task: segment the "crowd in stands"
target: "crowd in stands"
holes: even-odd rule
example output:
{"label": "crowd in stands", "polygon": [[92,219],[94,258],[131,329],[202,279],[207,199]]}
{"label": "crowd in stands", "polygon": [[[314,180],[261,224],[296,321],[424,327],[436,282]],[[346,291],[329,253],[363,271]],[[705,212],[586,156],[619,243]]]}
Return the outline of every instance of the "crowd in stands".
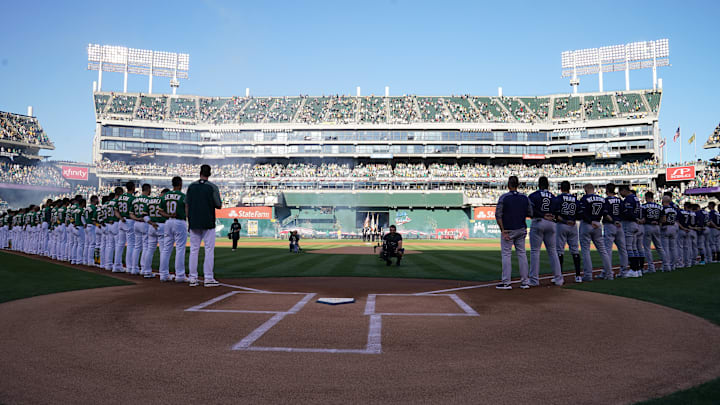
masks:
{"label": "crowd in stands", "polygon": [[0,183],[5,183],[22,184],[36,186],[69,187],[68,182],[63,178],[61,173],[55,166],[47,165],[24,165],[15,163],[0,161]]}
{"label": "crowd in stands", "polygon": [[[373,178],[441,178],[480,179],[493,178],[504,179],[511,175],[516,175],[522,178],[529,178],[545,175],[549,177],[596,177],[653,174],[659,167],[653,160],[638,162],[631,162],[620,164],[590,164],[580,163],[570,164],[566,163],[531,165],[519,164],[491,165],[478,163],[461,165],[453,164],[433,163],[427,166],[421,163],[397,163],[394,167],[388,164],[359,164],[353,167],[348,164],[324,163],[319,165],[302,163],[292,164],[232,164],[215,166],[213,174],[215,178]],[[149,176],[165,176],[169,175],[194,176],[198,170],[198,165],[181,163],[158,163],[130,164],[120,161],[112,161],[105,160],[98,164],[98,170],[103,173]]]}
{"label": "crowd in stands", "polygon": [[718,124],[718,125],[714,130],[712,134],[709,137],[706,143],[706,145],[720,145],[720,124]]}
{"label": "crowd in stands", "polygon": [[691,188],[699,188],[716,187],[720,186],[720,166],[716,165],[706,166],[704,171],[697,173],[695,180],[689,182],[688,187]]}
{"label": "crowd in stands", "polygon": [[40,126],[36,118],[5,112],[0,112],[0,140],[12,141],[35,145],[41,145],[52,146],[52,144],[47,136]]}

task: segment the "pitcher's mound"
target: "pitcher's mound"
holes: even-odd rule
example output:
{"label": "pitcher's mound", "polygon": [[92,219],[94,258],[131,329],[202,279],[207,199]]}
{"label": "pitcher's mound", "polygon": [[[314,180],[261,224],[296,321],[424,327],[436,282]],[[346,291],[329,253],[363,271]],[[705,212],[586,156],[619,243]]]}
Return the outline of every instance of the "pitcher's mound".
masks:
{"label": "pitcher's mound", "polygon": [[[344,246],[342,247],[330,248],[326,249],[310,250],[306,251],[309,253],[322,254],[341,254],[364,255],[375,255],[380,253],[380,248],[378,247],[374,252],[372,246]],[[404,253],[407,254],[417,254],[421,253],[420,251],[408,250],[406,249]]]}

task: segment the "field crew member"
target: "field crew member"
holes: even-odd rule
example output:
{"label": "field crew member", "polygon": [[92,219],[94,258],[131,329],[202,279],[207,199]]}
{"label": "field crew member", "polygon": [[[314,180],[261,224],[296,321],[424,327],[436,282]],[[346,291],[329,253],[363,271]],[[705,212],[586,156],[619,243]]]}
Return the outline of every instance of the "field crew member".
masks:
{"label": "field crew member", "polygon": [[582,282],[580,253],[578,248],[579,238],[578,229],[576,222],[578,211],[578,202],[576,197],[570,194],[570,185],[569,181],[563,181],[560,186],[561,194],[557,196],[553,199],[552,208],[557,220],[556,231],[556,240],[558,256],[561,272],[563,267],[565,245],[567,244],[572,255],[575,271],[575,282]]}
{"label": "field crew member", "polygon": [[167,254],[163,256],[161,247],[160,268],[160,274],[169,273],[169,260],[174,243],[175,247],[175,282],[187,282],[185,266],[185,256],[187,241],[187,212],[186,197],[182,190],[182,181],[181,177],[177,176],[172,178],[171,182],[173,189],[162,196],[160,206],[160,215],[166,218],[163,237]]}
{"label": "field crew member", "polygon": [[222,208],[222,203],[217,186],[208,180],[211,174],[211,169],[209,165],[202,165],[200,171],[200,180],[193,182],[187,189],[186,200],[190,233],[190,251],[189,266],[190,286],[198,286],[198,255],[201,242],[204,241],[204,251],[205,255],[203,268],[205,287],[214,287],[220,285],[214,278],[214,271],[215,223],[216,225],[215,209]]}
{"label": "field crew member", "polygon": [[135,187],[134,182],[130,181],[126,183],[127,192],[116,197],[116,207],[115,205],[116,217],[120,220],[116,242],[116,247],[114,259],[114,268],[123,271],[123,249],[125,249],[125,271],[131,274],[139,274],[139,270],[132,263],[135,241],[135,232],[134,227],[135,221],[130,218],[130,213],[134,199]]}
{"label": "field crew member", "polygon": [[151,186],[146,183],[141,186],[141,195],[133,199],[129,215],[130,219],[134,221],[134,242],[133,253],[129,262],[126,266],[133,269],[132,274],[140,274],[148,278],[154,277],[151,271],[147,274],[142,272],[140,267],[143,248],[146,242],[148,225],[144,218],[149,220],[147,204],[147,200],[151,192]]}
{"label": "field crew member", "polygon": [[712,258],[714,262],[720,262],[720,213],[715,210],[716,204],[714,201],[708,202],[709,216],[709,220],[708,224],[710,229],[710,245],[712,254]]}
{"label": "field crew member", "polygon": [[622,227],[621,216],[624,201],[615,194],[616,186],[612,183],[608,183],[606,186],[607,197],[605,198],[605,202],[603,222],[603,230],[606,252],[612,264],[612,250],[614,243],[617,247],[620,265],[619,268],[621,277],[628,269],[628,254],[626,249],[624,232]]}
{"label": "field crew member", "polygon": [[529,281],[531,286],[539,286],[540,252],[541,248],[544,242],[548,255],[553,276],[552,283],[558,286],[564,283],[557,254],[554,217],[551,206],[554,195],[547,190],[549,186],[548,180],[545,176],[541,176],[538,181],[539,189],[531,194],[529,198],[532,210],[532,218],[530,234],[531,256],[530,262]]}
{"label": "field crew member", "polygon": [[[164,235],[165,219],[160,213],[160,206],[162,201],[162,197],[170,190],[165,189],[161,191],[160,196],[148,197],[147,202],[148,214],[147,218],[142,219],[148,223],[147,236],[147,241],[143,249],[141,261],[142,270],[143,274],[152,274],[152,263],[156,247],[160,247],[160,263],[169,261],[164,257],[169,255],[169,250],[164,240]],[[167,266],[160,268],[160,282],[166,282],[172,280]]]}
{"label": "field crew member", "polygon": [[662,215],[665,219],[662,223],[660,232],[662,237],[663,249],[665,253],[665,257],[663,260],[663,271],[673,271],[677,265],[679,260],[678,249],[678,231],[677,220],[678,210],[671,205],[671,197],[667,196],[663,196],[662,201]]}
{"label": "field crew member", "polygon": [[664,222],[662,206],[654,202],[654,195],[650,190],[645,193],[646,204],[642,206],[642,216],[641,220],[644,230],[643,245],[645,258],[647,262],[647,272],[653,273],[656,272],[651,247],[651,242],[661,258],[664,270],[668,261],[665,250],[662,243],[660,231],[660,224]]}
{"label": "field crew member", "polygon": [[525,242],[527,234],[526,217],[531,216],[532,212],[528,197],[517,191],[519,183],[517,176],[510,176],[508,182],[508,192],[500,196],[496,208],[495,217],[502,234],[501,239],[502,281],[496,288],[506,290],[512,289],[511,285],[512,261],[512,249],[514,245],[518,261],[521,281],[520,288],[525,289],[530,287],[528,264],[525,246]]}
{"label": "field crew member", "polygon": [[594,244],[600,256],[603,266],[602,278],[609,280],[614,279],[610,257],[607,253],[602,232],[601,219],[606,215],[605,208],[605,199],[594,193],[594,186],[588,183],[584,185],[585,194],[580,200],[579,205],[580,215],[582,219],[580,226],[580,242],[583,259],[583,277],[581,281],[592,281],[592,264],[590,252],[591,241]]}
{"label": "field crew member", "polygon": [[639,224],[637,222],[641,215],[641,205],[635,194],[630,191],[629,186],[625,185],[620,185],[620,193],[623,198],[623,207],[621,215],[622,219],[622,226],[625,237],[625,243],[628,254],[628,258],[630,270],[622,277],[640,277],[642,274],[641,270],[642,266],[641,262],[643,254],[639,249],[638,241],[639,235]]}

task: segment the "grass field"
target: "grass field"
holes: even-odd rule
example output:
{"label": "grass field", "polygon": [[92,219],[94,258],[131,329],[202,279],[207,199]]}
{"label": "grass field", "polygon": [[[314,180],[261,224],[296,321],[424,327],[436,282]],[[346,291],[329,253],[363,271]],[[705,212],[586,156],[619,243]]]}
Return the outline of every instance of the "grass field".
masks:
{"label": "grass field", "polygon": [[[334,276],[451,279],[477,281],[492,281],[500,278],[501,270],[501,257],[499,251],[499,241],[493,240],[449,241],[430,241],[426,240],[406,241],[404,247],[411,250],[419,250],[421,254],[413,254],[404,256],[401,267],[392,266],[388,267],[374,255],[311,254],[307,251],[344,246],[363,246],[363,242],[328,240],[307,240],[300,243],[306,253],[292,254],[288,252],[287,242],[270,239],[242,240],[237,251],[232,252],[227,240],[219,240],[215,250],[215,273],[218,278],[290,277]],[[540,256],[542,274],[549,274],[549,265],[547,253],[543,250]],[[573,270],[572,259],[567,251],[564,267],[565,272]],[[592,251],[591,256],[596,266],[601,262],[597,252]],[[160,261],[157,253],[154,258],[154,268]],[[171,258],[171,269],[174,262],[174,252]],[[200,262],[204,254],[201,248]],[[186,253],[186,262],[190,253]],[[614,263],[618,261],[616,253]],[[513,268],[517,268],[516,261]]]}
{"label": "grass field", "polygon": [[[486,281],[498,280],[500,273],[500,255],[498,241],[407,241],[405,247],[422,253],[405,256],[401,267],[388,267],[375,256],[369,255],[311,254],[289,254],[286,242],[269,239],[242,240],[237,251],[233,253],[226,241],[219,240],[215,253],[215,269],[217,278],[337,276],[429,278]],[[626,279],[578,284],[568,283],[565,288],[576,289],[633,298],[667,306],[699,316],[720,325],[720,301],[717,297],[717,288],[720,283],[720,265],[714,264],[670,273],[656,273],[637,279]],[[129,284],[124,281],[59,265],[0,252],[0,274],[5,282],[0,287],[0,302],[63,291]],[[720,378],[700,386],[642,403],[646,405],[687,404],[720,404]],[[363,245],[355,241],[346,242],[314,240],[302,243],[305,251],[343,246]],[[543,251],[541,255],[542,269],[548,270],[547,254]],[[592,258],[596,266],[600,263],[597,252],[592,251]],[[564,271],[572,270],[571,259],[565,262]],[[153,268],[157,268],[159,257],[156,253]],[[201,249],[200,260],[204,257]]]}
{"label": "grass field", "polygon": [[0,278],[4,281],[0,285],[0,303],[13,300],[35,296],[67,291],[113,286],[128,285],[132,283],[103,275],[79,270],[61,265],[28,258],[8,253],[0,252]]}

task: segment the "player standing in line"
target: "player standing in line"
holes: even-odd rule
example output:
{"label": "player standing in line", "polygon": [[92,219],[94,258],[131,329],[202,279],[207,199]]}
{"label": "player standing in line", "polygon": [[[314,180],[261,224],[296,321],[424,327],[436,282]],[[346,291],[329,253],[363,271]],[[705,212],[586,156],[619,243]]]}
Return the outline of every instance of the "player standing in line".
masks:
{"label": "player standing in line", "polygon": [[[130,213],[134,199],[135,185],[131,180],[125,184],[127,192],[122,194],[116,198],[116,217],[120,220],[119,224],[118,235],[116,239],[116,247],[114,261],[114,267],[123,271],[123,249],[125,249],[125,266],[124,271],[131,274],[139,274],[139,270],[132,265],[132,260],[134,252],[135,237],[134,224],[135,221],[130,218]],[[124,247],[127,242],[127,248]]]}
{"label": "player standing in line", "polygon": [[155,277],[152,273],[146,274],[141,272],[141,260],[143,247],[146,242],[148,225],[144,218],[148,217],[147,200],[151,192],[151,188],[150,184],[146,183],[141,186],[141,195],[133,199],[129,215],[130,219],[134,221],[134,241],[133,254],[129,262],[131,264],[126,264],[128,268],[134,268],[132,274],[140,274],[147,278]]}
{"label": "player standing in line", "polygon": [[527,233],[526,217],[532,214],[528,197],[517,191],[519,181],[516,176],[510,176],[508,180],[508,192],[500,196],[496,208],[495,217],[502,234],[501,241],[502,275],[502,283],[495,288],[499,289],[508,290],[512,289],[511,284],[512,262],[512,249],[514,245],[518,261],[521,280],[520,288],[525,289],[529,288],[528,265],[525,244]]}
{"label": "player standing in line", "polygon": [[642,208],[642,217],[641,221],[643,225],[644,231],[643,245],[645,257],[647,261],[647,272],[652,273],[656,272],[652,251],[651,243],[653,244],[661,259],[664,270],[669,262],[667,255],[662,242],[660,230],[660,224],[665,222],[662,206],[654,202],[654,195],[650,190],[645,193],[646,204]]}
{"label": "player standing in line", "polygon": [[120,250],[120,261],[122,261],[122,253],[124,246],[125,233],[123,231],[123,241],[122,246],[118,249],[118,240],[121,234],[119,224],[122,217],[117,214],[117,207],[118,197],[122,195],[123,191],[122,187],[116,187],[115,192],[110,194],[108,202],[106,206],[107,212],[107,219],[109,226],[110,235],[106,248],[108,256],[106,260],[107,270],[111,270],[116,273],[125,271],[121,265],[116,267],[114,264],[114,260],[118,255],[116,251]]}
{"label": "player standing in line", "polygon": [[215,229],[216,223],[215,210],[222,208],[222,202],[217,186],[208,180],[211,174],[211,169],[209,165],[202,165],[200,171],[200,180],[194,182],[187,188],[186,200],[190,233],[190,246],[189,269],[191,287],[198,285],[198,274],[197,270],[200,245],[204,240],[204,251],[205,255],[203,268],[205,287],[214,287],[220,285],[214,278],[214,265]]}
{"label": "player standing in line", "polygon": [[[612,248],[614,243],[617,247],[620,265],[618,273],[620,277],[628,271],[628,255],[625,243],[625,237],[621,221],[621,215],[624,201],[615,194],[616,186],[612,183],[606,184],[606,194],[604,211],[605,215],[603,218],[603,230],[606,252],[612,264]],[[601,274],[598,278],[602,278]]]}
{"label": "player standing in line", "polygon": [[98,232],[97,225],[97,209],[98,197],[94,195],[90,197],[90,204],[84,209],[83,216],[83,221],[85,225],[86,240],[83,249],[83,260],[85,265],[90,266],[95,266],[94,257],[94,249],[96,244],[96,240]]}
{"label": "player standing in line", "polygon": [[665,253],[665,256],[663,260],[663,271],[673,271],[678,262],[678,237],[677,217],[678,213],[676,208],[671,205],[671,197],[667,196],[663,196],[662,201],[662,212],[661,216],[665,219],[662,223],[660,231],[662,239],[663,249]]}
{"label": "player standing in line", "polygon": [[714,262],[720,262],[720,213],[715,210],[717,204],[713,201],[708,203],[709,213],[708,211],[709,219],[708,225],[710,229],[710,246],[712,254],[712,258]]}
{"label": "player standing in line", "polygon": [[85,243],[85,229],[84,212],[86,205],[86,200],[82,197],[77,200],[78,204],[75,213],[74,220],[76,231],[77,238],[76,249],[74,253],[75,260],[75,264],[83,264],[85,256],[84,257]]}
{"label": "player standing in line", "polygon": [[[165,218],[160,215],[160,205],[162,201],[162,197],[170,190],[165,189],[161,191],[160,196],[150,197],[147,200],[148,215],[147,220],[148,227],[147,236],[147,241],[143,249],[141,261],[142,261],[142,272],[145,274],[152,274],[152,263],[156,247],[160,246],[160,251],[161,263],[167,252],[167,248],[164,239],[164,226]],[[160,268],[160,282],[166,282],[172,280],[167,267],[164,269]]]}
{"label": "player standing in line", "polygon": [[572,255],[575,271],[575,282],[582,282],[580,253],[578,247],[579,239],[578,228],[576,222],[578,211],[578,202],[576,197],[570,194],[570,181],[563,181],[560,186],[561,194],[555,197],[552,204],[552,210],[556,217],[557,222],[556,229],[556,244],[561,272],[563,266],[565,245],[567,244]]}
{"label": "player standing in line", "polygon": [[702,232],[704,257],[704,263],[714,263],[714,242],[712,238],[711,225],[711,219],[709,211],[704,209],[700,209],[699,213],[701,213],[704,219],[703,223],[704,223]]}
{"label": "player standing in line", "polygon": [[696,225],[695,230],[697,242],[697,252],[700,257],[699,265],[705,265],[707,260],[706,256],[705,239],[705,231],[706,227],[707,217],[706,213],[701,209],[699,204],[693,204],[693,210],[696,216]]}
{"label": "player standing in line", "polygon": [[552,193],[548,191],[549,181],[545,176],[541,176],[538,180],[538,190],[529,195],[529,199],[532,210],[532,219],[530,233],[531,256],[530,261],[529,281],[531,286],[536,286],[540,285],[539,281],[540,261],[540,251],[544,242],[549,257],[550,265],[553,275],[552,283],[560,287],[564,282],[557,253],[554,217],[551,206],[553,197]]}
{"label": "player standing in line", "polygon": [[173,190],[165,194],[162,198],[160,206],[160,215],[167,218],[164,231],[164,241],[167,254],[163,257],[161,248],[160,269],[161,275],[166,271],[169,273],[169,263],[170,255],[174,243],[175,247],[175,282],[187,282],[185,267],[185,256],[187,241],[187,207],[185,201],[185,194],[181,191],[182,187],[182,181],[181,177],[177,176],[171,179]]}
{"label": "player standing in line", "polygon": [[41,251],[44,256],[49,257],[49,247],[48,249],[50,239],[49,235],[50,229],[51,217],[51,213],[53,202],[51,199],[47,199],[42,212],[42,223],[41,227],[42,233],[42,246]]}
{"label": "player standing in line", "polygon": [[639,277],[642,275],[641,268],[641,253],[638,249],[639,226],[637,222],[641,214],[641,206],[635,194],[630,191],[629,186],[625,185],[620,185],[620,193],[623,198],[623,207],[621,215],[622,221],[622,226],[625,237],[625,243],[628,253],[628,259],[630,270],[622,277]]}
{"label": "player standing in line", "polygon": [[688,268],[692,266],[692,260],[690,260],[692,247],[691,236],[692,232],[691,227],[692,226],[691,221],[692,214],[690,210],[691,203],[686,202],[681,210],[679,210],[678,221],[679,232],[678,233],[678,245],[680,252],[679,258],[680,260],[679,268]]}
{"label": "player standing in line", "polygon": [[67,231],[66,220],[67,210],[69,205],[69,201],[67,198],[63,200],[58,209],[58,228],[57,251],[57,260],[63,261],[67,261],[67,251],[66,247],[67,239]]}
{"label": "player standing in line", "polygon": [[614,279],[610,257],[607,253],[602,232],[601,219],[606,215],[605,208],[605,199],[594,193],[594,186],[588,183],[584,185],[585,195],[579,200],[579,209],[581,220],[579,233],[583,264],[583,273],[582,282],[593,281],[591,254],[590,256],[591,242],[594,244],[603,264],[603,269],[602,278],[608,280]]}
{"label": "player standing in line", "polygon": [[108,200],[108,196],[102,196],[99,204],[97,207],[97,234],[96,243],[94,249],[95,255],[94,260],[98,267],[104,269],[105,262],[104,257],[107,231],[106,218],[106,209],[105,205]]}

